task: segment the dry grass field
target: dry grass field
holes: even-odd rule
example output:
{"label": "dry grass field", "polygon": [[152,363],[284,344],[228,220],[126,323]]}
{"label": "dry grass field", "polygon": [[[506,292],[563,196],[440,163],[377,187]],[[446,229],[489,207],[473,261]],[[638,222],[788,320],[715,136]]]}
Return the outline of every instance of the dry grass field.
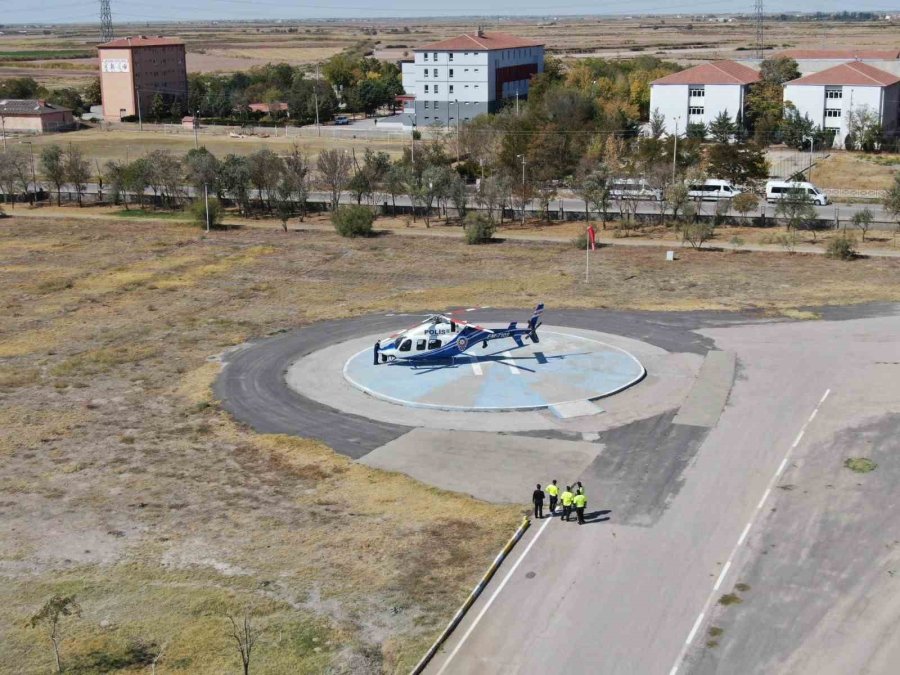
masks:
{"label": "dry grass field", "polygon": [[[183,37],[187,45],[189,69],[193,72],[228,72],[270,62],[284,61],[296,65],[309,65],[364,40],[372,40],[376,57],[394,60],[402,58],[417,46],[475,29],[474,21],[458,20],[389,20],[319,22],[313,21],[288,21],[277,23],[153,24],[152,32]],[[526,18],[485,24],[486,30],[501,30],[544,40],[550,53],[566,57],[602,56],[610,58],[625,58],[649,54],[688,64],[707,59],[750,57],[755,40],[755,24],[740,17],[729,23],[727,17],[697,16],[640,17],[564,17],[553,21]],[[848,47],[897,48],[897,26],[888,22],[781,22],[771,19],[766,25],[766,42],[773,50],[788,48]],[[0,36],[0,52],[70,49],[92,50],[97,41],[97,25],[59,26],[46,35],[32,28],[25,35],[12,31]],[[25,63],[0,58],[0,78],[24,73],[54,85],[83,82],[97,70],[96,60],[88,63],[37,60]],[[115,27],[118,35],[148,33],[148,26],[120,24]]]}
{"label": "dry grass field", "polygon": [[900,171],[900,155],[888,153],[877,155],[840,151],[831,153],[830,156],[816,165],[813,177],[817,185],[824,187],[837,187],[879,190],[890,189],[895,177]]}
{"label": "dry grass field", "polygon": [[[0,540],[0,638],[5,656],[0,672],[47,672],[53,659],[45,638],[24,623],[51,594],[75,593],[84,613],[65,624],[61,653],[73,672],[140,669],[164,643],[163,672],[216,673],[238,669],[225,614],[251,612],[264,633],[254,659],[253,673],[406,672],[471,587],[518,520],[521,509],[496,507],[355,464],[314,441],[256,434],[232,421],[213,401],[210,387],[219,367],[208,358],[248,339],[317,320],[384,311],[415,311],[470,305],[529,306],[540,297],[549,307],[574,306],[649,309],[750,309],[790,315],[800,305],[900,299],[900,260],[873,259],[841,263],[818,256],[683,251],[677,263],[666,263],[657,249],[610,247],[598,252],[591,285],[581,282],[583,254],[564,242],[464,246],[458,233],[426,241],[389,233],[369,240],[344,240],[324,231],[288,232],[259,227],[204,234],[179,223],[15,217],[0,221],[0,298],[5,319],[0,329],[0,485],[4,535]],[[440,275],[420,262],[425,251],[443,261]]]}

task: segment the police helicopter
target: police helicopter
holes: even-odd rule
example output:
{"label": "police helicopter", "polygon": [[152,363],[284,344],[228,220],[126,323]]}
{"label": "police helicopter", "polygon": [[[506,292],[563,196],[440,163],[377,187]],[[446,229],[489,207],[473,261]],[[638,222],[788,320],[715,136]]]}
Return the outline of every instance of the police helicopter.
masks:
{"label": "police helicopter", "polygon": [[541,324],[544,304],[540,303],[535,308],[525,327],[518,327],[517,322],[511,322],[506,328],[494,329],[487,328],[461,320],[454,316],[437,314],[428,316],[422,323],[377,342],[374,348],[374,364],[399,361],[410,362],[420,362],[451,359],[464,353],[478,343],[485,349],[489,342],[498,339],[512,339],[519,347],[524,346],[523,338],[529,338],[534,344],[539,342],[537,329]]}

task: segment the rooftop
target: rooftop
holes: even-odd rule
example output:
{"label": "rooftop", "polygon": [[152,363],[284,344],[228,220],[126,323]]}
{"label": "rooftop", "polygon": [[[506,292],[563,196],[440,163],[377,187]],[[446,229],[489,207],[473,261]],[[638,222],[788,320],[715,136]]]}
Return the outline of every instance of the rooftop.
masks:
{"label": "rooftop", "polygon": [[59,112],[71,112],[71,109],[49,103],[42,99],[0,99],[0,114],[11,116],[30,115],[36,115]]}
{"label": "rooftop", "polygon": [[109,42],[98,45],[98,49],[115,48],[132,48],[143,47],[166,46],[175,46],[185,44],[182,40],[175,38],[169,38],[162,36],[142,36],[131,36],[115,39]]}
{"label": "rooftop", "polygon": [[837,60],[848,61],[857,59],[878,60],[893,60],[900,59],[900,49],[789,49],[777,53],[773,56],[805,60]]}
{"label": "rooftop", "polygon": [[521,38],[507,33],[493,32],[479,32],[472,34],[468,33],[458,36],[415,48],[413,51],[484,51],[528,47],[543,46],[543,41]]}
{"label": "rooftop", "polygon": [[841,85],[874,86],[884,87],[900,82],[900,77],[891,73],[882,70],[863,62],[855,61],[839,65],[791,81],[785,84],[796,85]]}
{"label": "rooftop", "polygon": [[653,85],[683,85],[700,84],[717,85],[738,84],[742,85],[757,82],[760,78],[759,72],[749,67],[730,60],[723,60],[703,64],[663,77],[652,82]]}

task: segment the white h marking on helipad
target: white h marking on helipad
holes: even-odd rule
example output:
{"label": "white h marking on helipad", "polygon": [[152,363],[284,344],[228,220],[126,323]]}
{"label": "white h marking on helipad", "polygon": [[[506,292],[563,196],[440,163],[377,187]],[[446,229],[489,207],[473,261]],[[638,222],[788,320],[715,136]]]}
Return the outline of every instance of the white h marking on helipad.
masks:
{"label": "white h marking on helipad", "polygon": [[473,356],[469,356],[471,363],[472,368],[475,375],[479,376],[483,375],[483,371],[480,364],[478,362],[477,357]]}
{"label": "white h marking on helipad", "polygon": [[502,353],[504,360],[504,362],[510,369],[513,375],[521,375],[520,370],[513,360],[513,357],[510,351],[507,351]]}

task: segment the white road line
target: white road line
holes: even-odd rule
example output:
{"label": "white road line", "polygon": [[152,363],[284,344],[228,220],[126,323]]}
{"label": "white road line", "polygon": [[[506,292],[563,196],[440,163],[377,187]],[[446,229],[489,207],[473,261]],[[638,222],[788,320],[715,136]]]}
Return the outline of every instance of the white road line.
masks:
{"label": "white road line", "polygon": [[547,519],[530,542],[494,592],[484,606],[438,671],[436,675],[442,675],[448,667],[452,660],[466,641],[514,573],[546,528],[554,519],[552,517]]}
{"label": "white road line", "polygon": [[716,591],[718,590],[727,574],[728,571],[731,565],[730,559],[725,565],[722,570],[716,582],[713,590]]}
{"label": "white road line", "polygon": [[473,307],[472,308],[468,308],[464,311],[469,312],[475,311],[478,309]]}
{"label": "white road line", "polygon": [[706,614],[727,572],[731,565],[738,550],[745,540],[754,523],[756,518],[785,466],[792,452],[798,445],[810,423],[814,420],[820,408],[832,391],[828,388],[809,417],[803,425],[797,437],[786,453],[781,463],[771,479],[749,522],[748,522],[732,550],[720,575],[705,602],[695,622],[668,675],[676,675],[687,653],[688,649]]}
{"label": "white road line", "polygon": [[510,351],[507,351],[502,353],[503,358],[505,359],[504,362],[511,370],[512,374],[516,375],[520,375],[521,373],[518,367],[513,361],[513,357]]}
{"label": "white road line", "polygon": [[481,366],[477,361],[477,357],[473,356],[469,356],[470,361],[472,369],[475,375],[479,376],[483,375],[483,370]]}

